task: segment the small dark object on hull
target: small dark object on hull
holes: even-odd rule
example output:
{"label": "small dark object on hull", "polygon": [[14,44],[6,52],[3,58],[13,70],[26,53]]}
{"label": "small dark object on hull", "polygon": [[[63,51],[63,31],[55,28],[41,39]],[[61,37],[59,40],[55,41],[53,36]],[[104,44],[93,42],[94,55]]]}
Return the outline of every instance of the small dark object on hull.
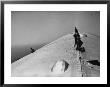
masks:
{"label": "small dark object on hull", "polygon": [[85,52],[85,48],[83,47],[81,47],[80,50],[81,52]]}
{"label": "small dark object on hull", "polygon": [[35,52],[36,51],[32,48],[29,49],[31,49],[31,53]]}
{"label": "small dark object on hull", "polygon": [[75,49],[83,53],[84,51],[85,53],[85,48],[83,47],[79,47],[81,48],[77,48]]}

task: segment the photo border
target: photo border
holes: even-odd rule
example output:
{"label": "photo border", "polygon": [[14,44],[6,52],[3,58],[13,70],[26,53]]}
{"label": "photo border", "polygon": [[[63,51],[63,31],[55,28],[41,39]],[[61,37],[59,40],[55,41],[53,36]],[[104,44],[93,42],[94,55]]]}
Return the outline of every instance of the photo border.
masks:
{"label": "photo border", "polygon": [[1,75],[1,84],[4,85],[5,85],[4,82],[4,50],[5,52],[4,47],[4,5],[7,4],[107,4],[107,31],[109,28],[108,29],[109,25],[108,23],[110,22],[109,18],[110,16],[109,17],[110,9],[110,2],[108,1],[2,1],[1,4],[1,72],[2,70]]}

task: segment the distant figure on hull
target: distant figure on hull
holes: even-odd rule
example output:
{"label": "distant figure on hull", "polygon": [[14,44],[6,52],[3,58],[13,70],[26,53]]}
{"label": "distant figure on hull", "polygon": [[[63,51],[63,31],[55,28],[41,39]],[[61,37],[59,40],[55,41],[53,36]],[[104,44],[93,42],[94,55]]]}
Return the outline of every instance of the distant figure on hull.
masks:
{"label": "distant figure on hull", "polygon": [[75,28],[75,34],[73,35],[75,39],[75,42],[74,47],[77,46],[76,49],[77,50],[82,51],[80,52],[85,52],[85,48],[83,47],[81,47],[83,43],[81,40],[80,35],[76,27]]}
{"label": "distant figure on hull", "polygon": [[31,48],[31,53],[35,52],[35,51],[31,46],[30,50]]}

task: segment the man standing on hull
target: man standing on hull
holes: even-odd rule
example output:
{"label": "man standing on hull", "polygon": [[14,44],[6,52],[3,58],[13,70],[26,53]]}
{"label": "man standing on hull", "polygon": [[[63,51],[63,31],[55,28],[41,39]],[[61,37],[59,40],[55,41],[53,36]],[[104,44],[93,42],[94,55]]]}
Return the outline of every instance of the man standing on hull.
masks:
{"label": "man standing on hull", "polygon": [[75,39],[75,42],[74,47],[77,46],[76,49],[77,50],[81,51],[81,53],[84,49],[84,47],[81,47],[83,43],[81,40],[80,35],[76,27],[75,28],[75,34],[73,35]]}

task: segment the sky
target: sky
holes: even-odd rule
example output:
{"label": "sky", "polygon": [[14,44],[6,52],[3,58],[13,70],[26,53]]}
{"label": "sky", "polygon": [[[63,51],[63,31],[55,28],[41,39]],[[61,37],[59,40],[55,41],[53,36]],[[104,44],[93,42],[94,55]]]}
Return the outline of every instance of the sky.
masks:
{"label": "sky", "polygon": [[99,27],[100,21],[100,16],[99,12],[12,12],[12,42],[12,46],[25,45],[36,43],[37,44],[45,43],[57,38],[68,33],[70,33],[74,31],[74,26],[76,26],[79,30],[79,32],[89,32],[98,35],[100,34],[100,25]]}
{"label": "sky", "polygon": [[[40,46],[40,48],[42,44],[46,44],[51,42],[64,35],[74,32],[74,27],[76,26],[81,33],[85,32],[94,34],[100,36],[100,12],[96,11],[81,11],[83,12],[79,11],[80,12],[76,11],[55,11],[45,12],[41,11],[31,12],[27,11],[23,12],[19,11],[12,11],[11,14],[11,38],[12,54],[13,54],[12,56],[17,54],[17,48],[19,47],[19,52],[23,50],[21,49],[20,50],[20,46],[21,48],[26,47],[24,49],[25,53],[27,49],[26,46],[29,47],[33,46],[31,47]],[[14,53],[15,51],[16,49],[16,53]]]}

